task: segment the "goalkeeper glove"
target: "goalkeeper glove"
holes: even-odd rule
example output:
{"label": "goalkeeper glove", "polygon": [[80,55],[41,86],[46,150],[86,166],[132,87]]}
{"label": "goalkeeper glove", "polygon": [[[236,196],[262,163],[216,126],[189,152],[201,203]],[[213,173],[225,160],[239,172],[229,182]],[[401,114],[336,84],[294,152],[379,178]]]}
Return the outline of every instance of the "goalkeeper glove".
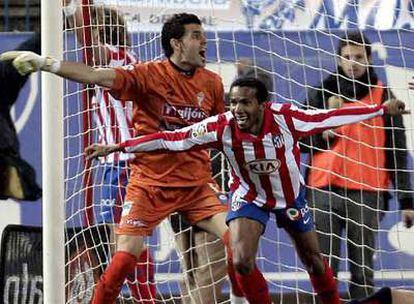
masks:
{"label": "goalkeeper glove", "polygon": [[27,51],[10,51],[4,53],[0,55],[0,60],[2,61],[13,60],[12,64],[19,73],[23,76],[33,72],[41,70],[50,72],[55,73],[60,70],[60,61],[52,58],[48,57],[41,56],[33,52]]}

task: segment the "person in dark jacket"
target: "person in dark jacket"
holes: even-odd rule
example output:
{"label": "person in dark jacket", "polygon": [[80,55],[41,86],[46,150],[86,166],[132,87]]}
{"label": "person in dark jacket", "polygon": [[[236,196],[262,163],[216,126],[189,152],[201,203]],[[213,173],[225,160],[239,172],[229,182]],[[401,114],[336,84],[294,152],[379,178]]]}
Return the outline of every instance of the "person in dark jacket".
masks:
{"label": "person in dark jacket", "polygon": [[[315,206],[315,221],[320,240],[322,252],[330,257],[330,264],[337,275],[341,255],[340,251],[342,232],[345,231],[351,276],[349,290],[351,299],[361,298],[373,293],[374,273],[373,257],[375,250],[375,239],[379,224],[387,207],[387,202],[390,197],[389,190],[390,181],[394,186],[395,192],[401,207],[403,220],[409,228],[412,224],[413,195],[407,163],[407,150],[405,133],[402,116],[394,116],[384,115],[383,118],[373,119],[349,126],[327,131],[302,142],[302,152],[310,152],[310,164],[307,180],[309,186],[308,199]],[[379,80],[371,64],[371,48],[369,40],[359,32],[349,32],[341,38],[338,49],[338,71],[326,78],[320,87],[310,90],[308,94],[307,106],[311,108],[331,108],[348,107],[357,105],[380,104],[396,96]]]}
{"label": "person in dark jacket", "polygon": [[[41,197],[41,189],[36,182],[35,172],[31,165],[21,158],[19,150],[19,143],[15,127],[10,112],[12,107],[16,101],[20,91],[28,79],[28,76],[21,76],[12,65],[11,61],[0,62],[0,90],[1,94],[0,109],[0,199],[4,199],[11,198],[19,200],[26,200],[35,201]],[[34,52],[40,54],[40,34],[34,34],[31,38],[19,45],[16,50],[25,50]]]}

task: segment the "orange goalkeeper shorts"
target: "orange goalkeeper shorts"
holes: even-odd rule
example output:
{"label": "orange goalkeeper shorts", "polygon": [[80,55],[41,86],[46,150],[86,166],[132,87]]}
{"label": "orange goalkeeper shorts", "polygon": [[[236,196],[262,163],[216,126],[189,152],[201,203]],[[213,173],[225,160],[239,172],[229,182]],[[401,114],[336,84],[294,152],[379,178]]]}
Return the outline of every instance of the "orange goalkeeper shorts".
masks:
{"label": "orange goalkeeper shorts", "polygon": [[154,228],[172,213],[177,212],[183,215],[190,224],[194,224],[202,220],[222,212],[227,212],[227,204],[223,204],[218,198],[219,193],[215,192],[215,185],[207,184],[199,186],[189,187],[162,187],[158,186],[129,184],[122,210],[121,220],[116,230],[116,234],[146,236],[151,235]]}

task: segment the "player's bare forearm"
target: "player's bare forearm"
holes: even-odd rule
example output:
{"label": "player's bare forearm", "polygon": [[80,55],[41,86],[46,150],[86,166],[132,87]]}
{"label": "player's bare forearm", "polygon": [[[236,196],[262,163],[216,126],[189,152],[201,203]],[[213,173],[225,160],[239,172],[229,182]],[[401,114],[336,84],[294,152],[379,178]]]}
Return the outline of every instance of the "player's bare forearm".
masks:
{"label": "player's bare forearm", "polygon": [[86,65],[82,63],[76,62],[62,61],[59,70],[55,74],[60,76],[80,83],[89,84],[95,84],[107,88],[111,88],[115,79],[116,75],[115,70],[108,68],[94,68]]}
{"label": "player's bare forearm", "polygon": [[38,71],[46,71],[77,82],[87,84],[96,84],[104,87],[111,88],[116,77],[116,73],[113,69],[93,68],[82,63],[76,62],[63,61],[50,57],[42,56],[30,51],[9,51],[0,55],[0,61],[11,61],[16,70],[22,75],[26,75]]}

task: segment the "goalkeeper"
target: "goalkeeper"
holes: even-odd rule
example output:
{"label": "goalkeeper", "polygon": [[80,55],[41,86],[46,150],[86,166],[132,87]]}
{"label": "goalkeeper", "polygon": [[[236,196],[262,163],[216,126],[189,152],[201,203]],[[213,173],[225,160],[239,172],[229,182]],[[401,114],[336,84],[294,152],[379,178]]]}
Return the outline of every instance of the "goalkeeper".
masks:
{"label": "goalkeeper", "polygon": [[[138,134],[150,134],[163,129],[172,129],[185,125],[190,125],[208,116],[224,111],[224,99],[223,86],[218,75],[205,69],[206,59],[206,38],[199,18],[192,14],[174,14],[163,26],[161,40],[167,60],[132,65],[121,68],[92,68],[81,63],[61,61],[27,52],[9,52],[1,55],[1,60],[13,60],[13,64],[20,73],[25,74],[39,70],[47,71],[78,82],[97,85],[110,89],[113,97],[117,99],[134,101],[134,125]],[[148,153],[131,161],[131,176],[127,186],[121,221],[116,230],[117,236],[117,250],[95,289],[92,303],[113,303],[118,295],[126,275],[131,272],[143,249],[144,237],[150,235],[155,227],[170,214],[178,210],[190,224],[194,224],[222,239],[225,244],[229,244],[228,230],[225,223],[227,207],[221,204],[208,184],[211,180],[209,156],[205,150],[172,155]],[[231,260],[228,264],[228,271],[232,284],[232,290],[236,301],[241,301],[244,295],[236,281]],[[268,296],[259,292],[263,289],[259,288],[253,293],[257,299],[256,303],[270,303]],[[259,282],[263,284],[265,278],[261,277]],[[228,253],[228,260],[233,256]]]}
{"label": "goalkeeper", "polygon": [[[0,91],[2,94],[0,108],[0,199],[4,199],[11,198],[19,200],[36,201],[41,197],[42,192],[36,181],[36,174],[31,165],[21,158],[19,141],[10,111],[16,101],[20,91],[27,81],[28,77],[19,74],[10,63],[2,62],[0,65]],[[36,33],[29,39],[18,46],[17,50],[29,50],[39,54],[40,50],[40,34]]]}

